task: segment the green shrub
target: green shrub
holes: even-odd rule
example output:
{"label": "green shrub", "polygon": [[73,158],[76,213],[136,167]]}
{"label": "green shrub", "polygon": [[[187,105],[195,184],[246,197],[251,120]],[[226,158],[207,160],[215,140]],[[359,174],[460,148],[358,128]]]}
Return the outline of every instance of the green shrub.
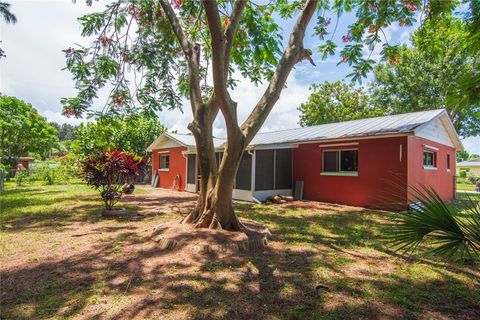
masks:
{"label": "green shrub", "polygon": [[30,178],[26,169],[23,169],[16,171],[15,178],[16,184],[17,186],[21,186],[25,184],[30,182]]}
{"label": "green shrub", "polygon": [[44,182],[48,185],[61,184],[66,184],[70,182],[70,180],[78,176],[77,170],[75,170],[63,164],[53,161],[46,162],[37,162],[33,168],[30,172],[30,181]]}
{"label": "green shrub", "polygon": [[99,191],[107,210],[111,210],[115,204],[119,201],[123,193],[123,185],[145,171],[146,167],[147,158],[139,156],[132,152],[126,152],[114,149],[112,150],[104,150],[101,154],[87,157],[81,161],[82,176],[86,183]]}

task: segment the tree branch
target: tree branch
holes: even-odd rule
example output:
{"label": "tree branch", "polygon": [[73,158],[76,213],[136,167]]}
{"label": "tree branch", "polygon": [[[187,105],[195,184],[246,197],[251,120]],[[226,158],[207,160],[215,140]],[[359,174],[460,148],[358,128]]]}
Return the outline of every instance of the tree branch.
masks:
{"label": "tree branch", "polygon": [[185,54],[185,55],[189,56],[191,53],[191,45],[182,29],[181,24],[168,0],[160,0],[160,3],[164,12],[169,20],[171,26]]}
{"label": "tree branch", "polygon": [[208,26],[210,33],[212,49],[212,72],[215,96],[221,111],[224,116],[227,125],[227,129],[237,125],[238,128],[238,123],[234,104],[227,90],[225,74],[225,36],[223,33],[218,7],[216,1],[202,0],[202,3],[205,10]]}
{"label": "tree branch", "polygon": [[196,44],[192,46],[185,34],[181,26],[181,24],[174,11],[170,3],[166,0],[159,0],[162,8],[168,19],[184,53],[187,59],[189,67],[189,92],[193,115],[196,111],[196,110],[203,102],[201,91],[200,82],[200,46]]}
{"label": "tree branch", "polygon": [[248,1],[246,0],[239,0],[235,2],[232,12],[230,22],[225,33],[226,40],[225,51],[225,64],[224,68],[226,79],[228,76],[228,71],[230,60],[231,53],[234,41],[234,38],[238,28],[240,20],[245,8]]}
{"label": "tree branch", "polygon": [[305,31],[314,13],[317,6],[317,0],[308,0],[305,4],[303,9],[295,24],[292,32],[290,36],[289,42],[278,64],[275,72],[265,92],[241,127],[242,132],[246,139],[246,145],[250,142],[260,129],[276,102],[277,102],[284,87],[289,74],[294,66],[302,56],[304,54],[303,41],[305,35]]}

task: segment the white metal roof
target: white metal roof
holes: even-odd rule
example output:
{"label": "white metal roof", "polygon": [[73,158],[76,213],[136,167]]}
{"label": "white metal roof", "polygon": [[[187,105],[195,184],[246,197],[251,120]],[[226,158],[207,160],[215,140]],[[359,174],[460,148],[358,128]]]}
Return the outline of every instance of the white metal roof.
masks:
{"label": "white metal roof", "polygon": [[472,160],[460,162],[456,164],[459,167],[480,167],[480,159],[472,159]]}
{"label": "white metal roof", "polygon": [[[417,128],[420,128],[437,118],[444,117],[454,146],[458,149],[462,149],[462,145],[448,116],[444,109],[438,109],[436,110],[424,111],[356,120],[312,126],[257,134],[250,144],[251,148],[276,145],[289,145],[302,142],[348,138],[375,136],[394,134],[401,134],[414,133]],[[148,147],[147,152],[157,148],[166,138],[174,141],[181,145],[191,148],[195,148],[195,142],[194,137],[190,134],[164,133]],[[214,145],[216,148],[221,147],[225,140],[220,138],[214,138]]]}
{"label": "white metal roof", "polygon": [[[163,132],[147,149],[147,151],[151,151],[155,149],[159,148],[164,141],[173,140],[178,144],[190,148],[195,148],[196,146],[195,140],[192,134],[185,134],[177,133]],[[213,140],[215,148],[220,147],[226,140],[214,137]]]}
{"label": "white metal roof", "polygon": [[271,132],[258,134],[251,142],[251,146],[291,143],[329,139],[334,139],[355,137],[405,133],[412,132],[418,127],[432,120],[445,112],[443,109],[435,110],[393,115],[335,123],[326,124],[280,131]]}

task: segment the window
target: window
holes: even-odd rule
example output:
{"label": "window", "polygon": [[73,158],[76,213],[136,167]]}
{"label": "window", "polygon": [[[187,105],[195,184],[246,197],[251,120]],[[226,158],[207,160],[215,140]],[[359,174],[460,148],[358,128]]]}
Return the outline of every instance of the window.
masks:
{"label": "window", "polygon": [[161,171],[168,171],[169,169],[169,155],[160,155],[160,167],[159,167]]}
{"label": "window", "polygon": [[436,156],[436,152],[430,151],[424,151],[423,154],[423,162],[424,168],[436,168],[437,166]]}
{"label": "window", "polygon": [[354,174],[358,173],[358,150],[334,150],[330,151],[323,151],[323,169],[322,173],[335,173]]}
{"label": "window", "polygon": [[451,167],[450,160],[450,154],[447,154],[447,161],[446,165],[447,171],[450,171]]}

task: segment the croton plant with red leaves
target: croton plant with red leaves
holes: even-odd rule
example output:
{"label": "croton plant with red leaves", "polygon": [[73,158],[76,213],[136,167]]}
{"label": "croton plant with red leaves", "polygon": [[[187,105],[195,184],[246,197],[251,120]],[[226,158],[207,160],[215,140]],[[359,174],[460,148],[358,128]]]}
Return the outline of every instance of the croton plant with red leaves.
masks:
{"label": "croton plant with red leaves", "polygon": [[104,150],[101,154],[88,157],[81,161],[81,170],[83,179],[87,182],[87,184],[100,191],[101,196],[105,204],[106,210],[111,210],[122,196],[122,186],[145,171],[148,158],[139,156],[134,153],[114,149],[112,150]]}

